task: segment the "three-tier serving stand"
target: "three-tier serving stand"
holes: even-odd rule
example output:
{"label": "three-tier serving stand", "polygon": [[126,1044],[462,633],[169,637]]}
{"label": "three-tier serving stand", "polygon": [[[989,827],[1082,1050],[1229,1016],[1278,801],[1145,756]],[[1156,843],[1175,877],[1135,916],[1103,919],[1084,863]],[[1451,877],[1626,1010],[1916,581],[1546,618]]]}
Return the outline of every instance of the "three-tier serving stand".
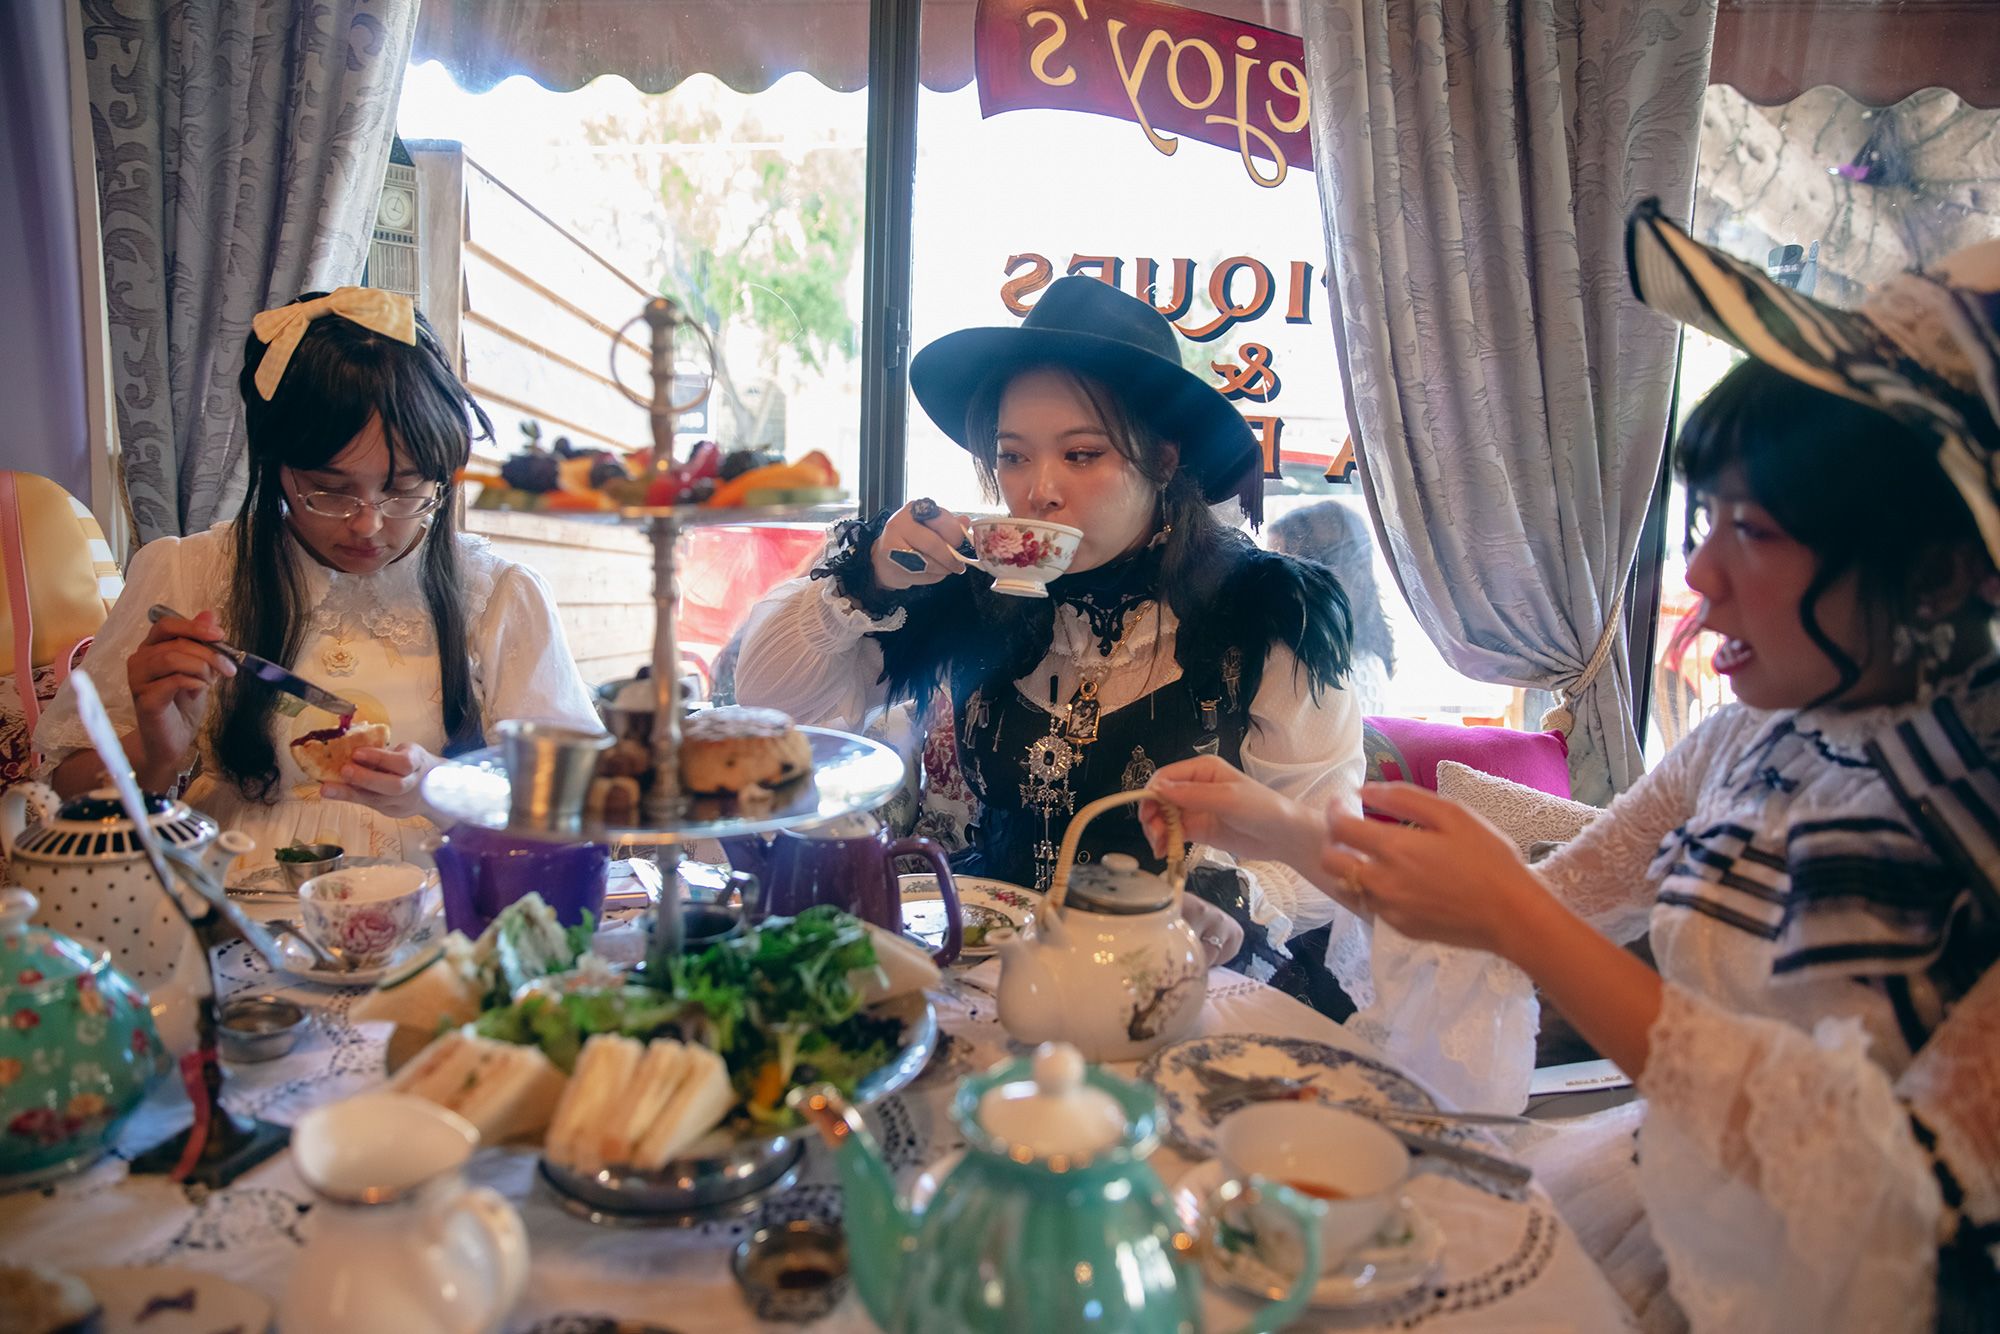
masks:
{"label": "three-tier serving stand", "polygon": [[[627,824],[590,819],[557,825],[525,816],[513,799],[513,785],[498,746],[472,752],[427,774],[422,789],[427,800],[445,819],[529,837],[648,848],[662,871],[663,886],[651,928],[650,964],[677,949],[679,903],[676,871],[689,843],[795,827],[881,806],[903,782],[905,765],[894,750],[875,741],[827,728],[802,727],[813,751],[813,774],[755,800],[686,794],[680,786],[679,750],[684,709],[677,624],[680,593],[680,537],[695,527],[761,525],[831,519],[839,510],[830,506],[774,506],[725,509],[678,505],[629,507],[597,512],[559,512],[566,519],[637,526],[652,542],[656,624],[651,659],[651,781],[639,815]],[[674,465],[675,418],[700,405],[709,391],[675,402],[676,336],[693,335],[706,344],[708,333],[667,298],[654,298],[612,338],[611,375],[624,394],[650,414],[652,475],[661,475]],[[642,321],[650,332],[651,396],[637,395],[618,379],[618,348],[628,330]]]}

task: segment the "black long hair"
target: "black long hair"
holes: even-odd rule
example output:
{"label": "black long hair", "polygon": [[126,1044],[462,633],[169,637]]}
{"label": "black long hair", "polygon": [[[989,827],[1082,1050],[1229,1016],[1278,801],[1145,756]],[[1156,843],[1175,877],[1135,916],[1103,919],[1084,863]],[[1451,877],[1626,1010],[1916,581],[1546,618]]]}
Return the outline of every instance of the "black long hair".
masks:
{"label": "black long hair", "polygon": [[1319,563],[1332,571],[1344,588],[1353,620],[1353,648],[1379,656],[1389,674],[1395,671],[1394,637],[1384,612],[1374,566],[1374,539],[1366,519],[1338,501],[1328,500],[1293,511],[1274,523],[1267,534],[1267,545],[1272,550]]}
{"label": "black long hair", "polygon": [[[456,525],[456,477],[469,458],[471,441],[492,436],[492,423],[456,377],[434,332],[419,314],[416,346],[403,344],[335,314],[312,320],[268,403],[253,382],[268,345],[251,334],[238,384],[245,408],[249,465],[248,491],[234,530],[234,566],[223,615],[236,645],[282,664],[292,664],[303,645],[310,614],[303,571],[287,549],[281,468],[311,471],[326,466],[378,417],[396,468],[405,468],[443,487],[443,499],[420,542],[421,582],[439,646],[439,670],[447,754],[477,742],[481,723],[471,681]],[[269,800],[279,772],[269,724],[277,697],[260,683],[240,674],[222,683],[212,743],[222,773],[250,799]]]}
{"label": "black long hair", "polygon": [[1700,493],[1713,488],[1727,468],[1738,469],[1754,500],[1792,537],[1817,556],[1817,571],[1799,601],[1803,629],[1839,672],[1839,684],[1814,703],[1826,703],[1849,690],[1866,669],[1825,634],[1815,613],[1823,594],[1851,571],[1856,575],[1863,612],[1872,625],[1912,623],[1920,573],[1941,554],[1967,547],[1984,551],[1973,516],[1936,461],[1936,445],[1880,411],[1813,387],[1753,359],[1737,364],[1690,413],[1680,433],[1676,466],[1689,492],[1690,515]]}

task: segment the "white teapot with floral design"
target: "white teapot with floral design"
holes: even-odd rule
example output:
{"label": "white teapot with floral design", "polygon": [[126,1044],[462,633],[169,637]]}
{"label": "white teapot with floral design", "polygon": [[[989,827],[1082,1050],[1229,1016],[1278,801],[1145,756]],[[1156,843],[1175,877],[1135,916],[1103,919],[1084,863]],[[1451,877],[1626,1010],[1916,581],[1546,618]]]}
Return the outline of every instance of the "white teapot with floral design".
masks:
{"label": "white teapot with floral design", "polygon": [[1093,1063],[1137,1060],[1192,1031],[1205,1001],[1208,968],[1200,940],[1181,915],[1185,873],[1178,813],[1169,807],[1169,860],[1165,877],[1148,873],[1130,855],[1110,853],[1093,865],[1075,865],[1076,847],[1084,826],[1100,812],[1148,797],[1136,790],[1111,796],[1083,807],[1066,831],[1046,905],[1036,913],[1031,936],[1004,929],[987,934],[1001,957],[999,1016],[1010,1037],[1025,1043],[1067,1042]]}

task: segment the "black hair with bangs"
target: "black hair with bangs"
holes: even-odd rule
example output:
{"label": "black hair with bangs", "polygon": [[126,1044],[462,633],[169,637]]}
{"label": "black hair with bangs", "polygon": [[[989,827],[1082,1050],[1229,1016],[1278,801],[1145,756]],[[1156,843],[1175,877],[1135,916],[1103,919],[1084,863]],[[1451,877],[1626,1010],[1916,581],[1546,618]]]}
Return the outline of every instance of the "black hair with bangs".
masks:
{"label": "black hair with bangs", "polygon": [[[268,403],[253,382],[268,345],[251,333],[239,382],[247,425],[249,488],[234,531],[234,566],[223,617],[238,647],[290,666],[303,646],[310,616],[303,573],[285,546],[286,510],[280,471],[323,469],[378,416],[390,449],[392,470],[410,471],[440,486],[444,497],[411,559],[422,561],[421,583],[436,635],[447,755],[479,744],[480,724],[466,646],[467,627],[457,549],[456,476],[468,460],[473,438],[492,438],[492,423],[454,374],[433,329],[418,314],[414,347],[382,335],[332,313],[310,322]],[[213,741],[220,769],[250,799],[270,800],[279,773],[269,725],[277,697],[265,686],[241,674],[222,683]],[[324,293],[308,292],[297,301],[314,300]]]}
{"label": "black hair with bangs", "polygon": [[1008,386],[1033,371],[1046,370],[1063,378],[1092,406],[1114,450],[1159,492],[1158,525],[1168,531],[1161,557],[1160,582],[1166,602],[1185,620],[1196,610],[1187,602],[1189,591],[1204,585],[1196,574],[1210,563],[1232,532],[1216,518],[1197,481],[1178,465],[1178,449],[1128,408],[1121,396],[1107,383],[1059,364],[1025,367],[991,378],[968,403],[967,439],[983,489],[991,502],[1000,500],[997,468],[1000,403]]}
{"label": "black hair with bangs", "polygon": [[1984,552],[1974,518],[1936,460],[1936,445],[1879,411],[1804,383],[1751,358],[1735,366],[1690,413],[1678,438],[1677,468],[1689,491],[1689,512],[1732,466],[1739,471],[1753,499],[1794,539],[1813,551],[1819,565],[1798,606],[1802,627],[1840,673],[1839,684],[1814,704],[1829,702],[1851,688],[1865,670],[1823,632],[1815,612],[1823,594],[1852,570],[1857,578],[1864,615],[1872,625],[1913,623],[1919,575],[1936,556],[1968,545]]}

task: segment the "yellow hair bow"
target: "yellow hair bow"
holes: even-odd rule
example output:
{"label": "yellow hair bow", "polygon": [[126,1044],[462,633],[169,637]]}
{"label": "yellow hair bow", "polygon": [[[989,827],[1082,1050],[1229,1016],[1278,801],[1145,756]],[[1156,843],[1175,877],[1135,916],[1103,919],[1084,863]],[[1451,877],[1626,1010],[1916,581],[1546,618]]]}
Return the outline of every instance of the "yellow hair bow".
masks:
{"label": "yellow hair bow", "polygon": [[261,312],[252,319],[253,333],[268,346],[255,374],[255,387],[266,401],[271,400],[298,345],[313,320],[327,314],[339,315],[372,331],[408,345],[416,344],[414,305],[409,296],[380,289],[344,286],[316,299],[290,304]]}

